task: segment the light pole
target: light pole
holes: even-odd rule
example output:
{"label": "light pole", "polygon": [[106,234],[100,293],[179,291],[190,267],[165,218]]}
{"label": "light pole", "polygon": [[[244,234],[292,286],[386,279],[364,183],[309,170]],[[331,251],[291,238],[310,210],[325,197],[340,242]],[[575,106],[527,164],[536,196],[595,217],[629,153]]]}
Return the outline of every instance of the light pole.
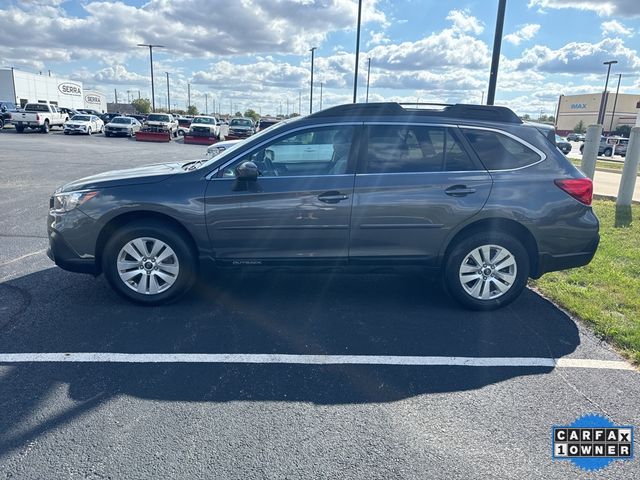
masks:
{"label": "light pole", "polygon": [[167,107],[168,113],[171,113],[170,102],[170,91],[169,74],[168,72],[164,72],[166,73],[167,87]]}
{"label": "light pole", "polygon": [[208,115],[208,95],[209,94],[205,93],[205,115]]}
{"label": "light pole", "polygon": [[155,111],[154,83],[153,62],[153,48],[164,48],[164,45],[150,44],[138,44],[138,46],[145,47],[149,47],[150,61],[151,80],[152,106],[152,110]]}
{"label": "light pole", "polygon": [[611,66],[613,64],[617,64],[618,62],[614,60],[606,62],[603,62],[604,65],[608,65],[607,75],[606,77],[605,86],[601,100],[597,123],[603,126],[606,114],[607,94],[608,82],[610,74]]}
{"label": "light pole", "polygon": [[320,82],[320,110],[322,110],[323,91],[323,82]]}
{"label": "light pole", "polygon": [[490,74],[489,84],[487,98],[487,105],[494,105],[495,94],[499,64],[501,46],[503,29],[506,6],[506,0],[499,0],[498,10],[494,38],[493,51]]}
{"label": "light pole", "polygon": [[370,80],[370,73],[371,61],[371,57],[369,57],[368,60],[367,82],[366,94],[366,98],[365,103],[368,103],[369,90]]}
{"label": "light pole", "polygon": [[358,5],[357,29],[356,38],[355,66],[354,71],[354,76],[353,99],[353,103],[356,103],[357,92],[358,70],[359,53],[360,45],[361,16],[362,4],[362,0],[359,0]]}
{"label": "light pole", "polygon": [[311,65],[310,92],[310,100],[309,113],[311,114],[313,111],[313,85],[314,63],[314,51],[318,48],[313,46],[310,50],[311,54]]}
{"label": "light pole", "polygon": [[191,105],[191,96],[190,87],[190,83],[188,83],[188,98],[187,111]]}
{"label": "light pole", "polygon": [[619,90],[621,78],[622,74],[619,74],[619,77],[617,85],[616,93],[614,98],[614,102],[611,119],[609,132],[611,132],[614,119],[615,112]]}

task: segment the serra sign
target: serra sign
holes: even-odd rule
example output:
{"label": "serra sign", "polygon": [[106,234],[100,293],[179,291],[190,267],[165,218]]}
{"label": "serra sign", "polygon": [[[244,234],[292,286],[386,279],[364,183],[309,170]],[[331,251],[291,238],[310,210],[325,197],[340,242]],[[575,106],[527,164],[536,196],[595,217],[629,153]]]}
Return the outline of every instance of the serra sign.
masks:
{"label": "serra sign", "polygon": [[86,103],[95,104],[100,104],[101,102],[101,98],[98,96],[89,94],[85,96],[85,101]]}
{"label": "serra sign", "polygon": [[71,83],[61,83],[58,85],[58,89],[62,94],[66,95],[81,96],[82,94],[82,89],[79,85]]}

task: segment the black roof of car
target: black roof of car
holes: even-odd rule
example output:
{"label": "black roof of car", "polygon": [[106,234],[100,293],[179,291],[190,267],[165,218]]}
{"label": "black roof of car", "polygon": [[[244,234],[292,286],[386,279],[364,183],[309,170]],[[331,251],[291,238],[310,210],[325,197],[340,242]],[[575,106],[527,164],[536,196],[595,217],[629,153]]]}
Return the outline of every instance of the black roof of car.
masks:
{"label": "black roof of car", "polygon": [[[403,116],[407,115],[418,116],[439,116],[451,118],[463,118],[469,120],[489,121],[522,124],[522,120],[509,108],[500,106],[490,106],[470,104],[403,104],[392,102],[381,102],[379,103],[362,103],[339,105],[311,114],[306,118],[316,118],[342,116]],[[417,107],[426,106],[437,108],[405,108],[405,105],[413,105]]]}

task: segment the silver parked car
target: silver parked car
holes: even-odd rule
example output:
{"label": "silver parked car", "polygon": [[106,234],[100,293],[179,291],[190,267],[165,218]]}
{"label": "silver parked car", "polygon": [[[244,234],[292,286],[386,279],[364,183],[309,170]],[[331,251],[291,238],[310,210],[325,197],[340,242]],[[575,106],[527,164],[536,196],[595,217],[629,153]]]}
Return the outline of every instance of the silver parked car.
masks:
{"label": "silver parked car", "polygon": [[105,127],[105,136],[109,137],[110,136],[123,135],[131,137],[141,128],[141,124],[135,118],[123,116],[119,116],[112,119]]}

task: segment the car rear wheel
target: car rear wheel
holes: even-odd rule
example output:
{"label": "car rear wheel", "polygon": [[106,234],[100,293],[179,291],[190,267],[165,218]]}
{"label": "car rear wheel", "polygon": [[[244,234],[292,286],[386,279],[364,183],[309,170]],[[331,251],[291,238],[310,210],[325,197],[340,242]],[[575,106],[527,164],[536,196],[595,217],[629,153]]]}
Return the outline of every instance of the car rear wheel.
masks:
{"label": "car rear wheel", "polygon": [[117,231],[107,243],[103,256],[103,270],[110,284],[119,294],[132,301],[148,305],[156,305],[170,302],[177,299],[189,289],[195,280],[197,270],[195,257],[184,238],[175,231],[165,225],[149,222],[128,225]]}
{"label": "car rear wheel", "polygon": [[610,148],[608,148],[604,150],[604,155],[608,157],[611,157],[612,155],[612,149]]}
{"label": "car rear wheel", "polygon": [[92,135],[92,132],[91,127],[88,127],[87,131],[87,135],[90,136]]}
{"label": "car rear wheel", "polygon": [[460,241],[452,249],[445,262],[444,279],[447,290],[454,298],[468,308],[476,310],[492,310],[508,304],[517,298],[525,287],[529,274],[529,257],[521,242],[512,236],[501,232],[479,232]]}
{"label": "car rear wheel", "polygon": [[49,123],[46,119],[42,127],[41,128],[41,132],[44,133],[49,133],[50,129]]}

